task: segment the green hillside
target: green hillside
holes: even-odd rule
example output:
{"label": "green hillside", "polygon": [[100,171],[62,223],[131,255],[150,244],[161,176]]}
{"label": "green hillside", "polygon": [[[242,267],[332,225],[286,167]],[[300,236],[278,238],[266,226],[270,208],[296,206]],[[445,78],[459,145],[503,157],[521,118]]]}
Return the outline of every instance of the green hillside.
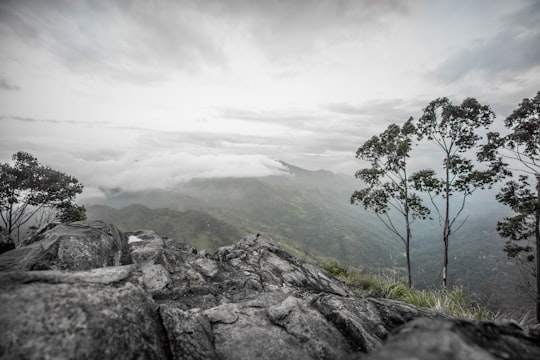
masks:
{"label": "green hillside", "polygon": [[89,219],[98,219],[111,222],[117,226],[123,231],[133,231],[143,229],[151,229],[163,236],[189,243],[197,248],[212,251],[219,247],[232,244],[239,240],[244,235],[240,230],[233,226],[217,219],[204,212],[191,210],[182,212],[168,209],[151,209],[142,205],[130,205],[119,210],[106,206],[91,205],[87,207],[87,215]]}
{"label": "green hillside", "polygon": [[[167,208],[172,210],[152,210],[140,206],[124,208],[114,220],[123,230],[146,228],[154,229],[166,236],[189,242],[200,248],[213,249],[217,246],[233,243],[246,233],[261,233],[276,240],[298,257],[309,257],[314,261],[331,258],[337,259],[343,264],[374,273],[387,272],[404,273],[403,249],[374,215],[357,206],[350,205],[349,199],[352,192],[360,186],[354,178],[325,171],[309,171],[285,164],[289,173],[257,178],[222,178],[193,180],[168,191],[115,192],[110,194],[104,203],[118,208],[137,203],[156,209]],[[504,216],[504,211],[488,193],[470,198],[467,211],[470,215],[461,230],[452,235],[450,242],[449,282],[458,285],[497,306],[527,308],[528,299],[516,290],[516,280],[522,275],[502,250],[504,242],[495,231],[496,221]],[[413,280],[420,288],[438,288],[441,282],[442,252],[441,229],[437,220],[429,222],[418,221],[413,224],[413,239],[411,245]],[[220,235],[230,233],[215,225],[205,229],[206,220],[188,222],[188,213],[204,214],[225,223],[233,224],[238,232],[233,236]],[[175,220],[176,214],[183,214],[184,220]]]}

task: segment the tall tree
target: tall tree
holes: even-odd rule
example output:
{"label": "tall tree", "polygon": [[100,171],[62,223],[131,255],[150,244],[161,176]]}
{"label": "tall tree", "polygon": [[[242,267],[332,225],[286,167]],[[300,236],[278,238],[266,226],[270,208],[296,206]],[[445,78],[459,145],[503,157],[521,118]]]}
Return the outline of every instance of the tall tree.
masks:
{"label": "tall tree", "polygon": [[[363,144],[357,151],[356,157],[370,162],[371,168],[362,168],[354,175],[364,183],[366,187],[353,193],[351,197],[351,204],[362,204],[364,208],[373,211],[385,226],[398,237],[405,249],[408,279],[408,285],[412,286],[410,258],[411,224],[414,219],[419,218],[426,219],[429,215],[429,209],[422,205],[422,201],[416,194],[411,192],[408,179],[407,162],[413,141],[416,136],[416,130],[411,117],[401,127],[395,124],[389,125],[387,129],[378,136],[374,136]],[[392,213],[396,213],[402,216],[404,221],[404,227],[397,226],[393,217]]]}
{"label": "tall tree", "polygon": [[84,218],[84,208],[79,207],[73,203],[74,198],[82,192],[83,186],[73,177],[40,164],[34,156],[25,152],[18,152],[12,156],[13,164],[6,163],[0,164],[0,217],[4,225],[7,234],[20,240],[20,227],[30,221],[34,215],[46,208],[56,210],[59,216],[71,220]]}
{"label": "tall tree", "polygon": [[[439,178],[433,170],[417,172],[411,179],[416,190],[427,192],[436,211],[443,229],[444,258],[442,276],[443,288],[447,288],[448,282],[448,252],[450,235],[462,226],[466,219],[460,223],[456,223],[464,209],[466,200],[476,189],[488,187],[499,179],[499,174],[491,168],[484,170],[478,170],[470,156],[471,150],[477,147],[481,137],[478,133],[479,128],[488,129],[495,117],[489,106],[480,104],[476,99],[470,98],[465,99],[460,105],[454,105],[446,98],[438,98],[430,103],[424,110],[417,126],[419,136],[425,137],[439,148],[442,153],[443,176]],[[441,194],[444,201],[443,207],[438,205],[434,198]],[[451,208],[452,200],[461,194],[461,198],[457,198],[457,205],[456,209]]]}
{"label": "tall tree", "polygon": [[536,289],[536,318],[540,323],[540,268],[539,264],[540,254],[540,112],[540,90],[535,97],[523,100],[513,112],[505,120],[505,125],[511,132],[504,136],[494,132],[488,134],[488,143],[481,154],[487,159],[495,163],[501,162],[501,157],[509,162],[508,166],[511,171],[518,173],[518,176],[507,182],[496,197],[499,202],[510,207],[516,215],[505,218],[497,223],[497,230],[501,236],[508,238],[504,249],[509,257],[520,258],[535,265]]}

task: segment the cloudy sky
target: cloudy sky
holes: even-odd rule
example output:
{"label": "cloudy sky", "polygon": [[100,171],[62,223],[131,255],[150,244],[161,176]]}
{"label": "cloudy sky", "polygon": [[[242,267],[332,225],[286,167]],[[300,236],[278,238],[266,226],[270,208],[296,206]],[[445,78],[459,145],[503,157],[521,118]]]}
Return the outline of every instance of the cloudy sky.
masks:
{"label": "cloudy sky", "polygon": [[540,87],[540,0],[420,0],[416,1],[364,0],[263,0],[93,1],[3,0],[0,5],[0,162],[6,162],[16,150],[30,151],[43,163],[76,176],[86,186],[85,196],[99,195],[100,189],[118,187],[124,189],[165,188],[193,177],[263,175],[281,170],[277,158],[308,169],[324,169],[351,174],[360,166],[353,153],[366,139],[384,130],[391,123],[402,123],[410,116],[419,117],[424,106],[437,97],[446,96],[457,104],[466,97],[474,97],[496,110],[498,127],[523,98],[534,96]]}

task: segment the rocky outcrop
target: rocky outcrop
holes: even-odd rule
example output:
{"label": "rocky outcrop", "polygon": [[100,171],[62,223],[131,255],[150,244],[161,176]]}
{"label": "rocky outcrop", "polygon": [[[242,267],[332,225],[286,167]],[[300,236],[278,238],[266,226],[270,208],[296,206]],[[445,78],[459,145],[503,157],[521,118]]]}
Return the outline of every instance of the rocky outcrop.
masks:
{"label": "rocky outcrop", "polygon": [[517,355],[540,357],[538,338],[517,327],[450,319],[436,312],[392,300],[358,297],[349,288],[315,266],[303,263],[282,250],[269,239],[247,236],[236,244],[218,249],[214,254],[199,252],[189,245],[162,237],[149,230],[123,234],[110,225],[99,222],[80,222],[69,225],[57,225],[37,234],[29,244],[0,256],[0,302],[3,306],[0,316],[0,358],[172,359],[360,359],[369,354],[373,359],[406,358],[513,358]]}
{"label": "rocky outcrop", "polygon": [[61,273],[54,271],[43,271],[1,274],[0,279],[2,311],[0,313],[0,359],[170,359],[166,336],[153,301],[141,287],[126,280],[131,273],[130,266],[92,270],[87,272]]}
{"label": "rocky outcrop", "polygon": [[498,323],[475,321],[466,321],[454,319],[442,320],[430,320],[423,318],[419,318],[408,323],[400,328],[388,339],[380,350],[368,357],[369,360],[418,359],[430,360],[449,359],[476,360],[513,359],[535,360],[540,358],[540,334],[536,333],[532,334],[527,330],[514,323]]}
{"label": "rocky outcrop", "polygon": [[122,265],[131,263],[126,237],[115,226],[99,221],[83,221],[69,224],[52,223],[46,226],[30,239],[26,240],[16,249],[2,255],[0,263],[0,271],[47,270],[87,270],[100,267]]}

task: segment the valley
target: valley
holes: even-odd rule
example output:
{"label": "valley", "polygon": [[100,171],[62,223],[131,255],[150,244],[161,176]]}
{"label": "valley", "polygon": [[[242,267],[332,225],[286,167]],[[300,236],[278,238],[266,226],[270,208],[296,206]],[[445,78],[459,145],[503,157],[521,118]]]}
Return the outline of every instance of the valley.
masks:
{"label": "valley", "polygon": [[[349,200],[351,193],[360,186],[354,178],[325,171],[309,171],[285,163],[288,173],[256,178],[226,178],[198,179],[179,185],[169,191],[111,192],[98,204],[86,204],[89,219],[109,220],[124,231],[152,229],[164,236],[189,243],[200,249],[212,251],[221,246],[232,244],[246,234],[260,233],[275,240],[297,257],[319,264],[335,259],[344,264],[365,272],[398,276],[404,276],[404,259],[402,246],[373,215],[360,207],[351,205]],[[475,195],[469,203],[467,222],[451,237],[449,275],[450,285],[462,286],[472,297],[495,311],[509,311],[522,314],[532,307],[531,302],[524,294],[515,288],[523,274],[513,261],[508,259],[503,251],[504,241],[495,231],[496,222],[506,213],[496,202]],[[414,222],[411,252],[413,280],[416,287],[429,289],[440,288],[442,256],[442,242],[438,220]]]}

